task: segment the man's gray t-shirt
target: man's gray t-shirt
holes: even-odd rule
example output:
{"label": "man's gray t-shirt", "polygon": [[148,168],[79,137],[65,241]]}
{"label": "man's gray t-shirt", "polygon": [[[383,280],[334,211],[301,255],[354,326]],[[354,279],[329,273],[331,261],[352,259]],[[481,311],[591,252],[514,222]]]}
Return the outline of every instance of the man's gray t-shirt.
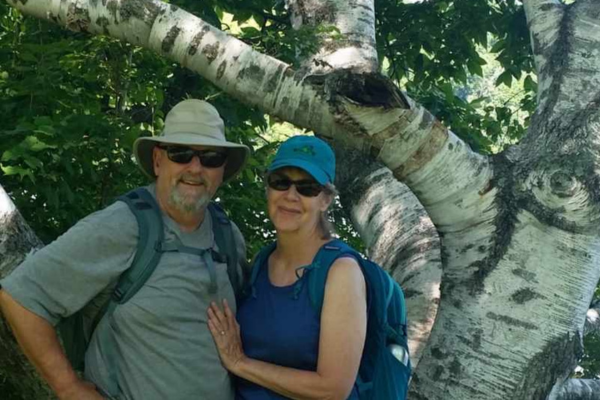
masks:
{"label": "man's gray t-shirt", "polygon": [[[109,318],[103,318],[96,329],[86,355],[85,378],[98,386],[101,391],[116,399],[147,400],[207,399],[228,400],[233,399],[233,389],[227,372],[222,366],[208,328],[206,311],[211,301],[226,299],[235,310],[235,297],[228,277],[226,264],[215,263],[217,274],[217,292],[212,294],[209,290],[211,282],[209,272],[201,257],[193,254],[169,252],[163,254],[156,269],[143,287],[125,304],[117,307]],[[116,203],[83,219],[55,241],[27,258],[11,275],[0,282],[2,288],[23,306],[55,325],[63,318],[70,315],[88,304],[101,303],[99,294],[109,294],[119,277],[131,265],[137,245],[138,231],[136,219],[124,202]],[[187,233],[181,231],[175,222],[163,214],[166,241],[178,238],[184,245],[203,249],[216,248],[209,214],[197,230]],[[234,226],[241,261],[245,256],[244,242],[239,230]],[[111,351],[102,348],[107,339],[113,344]],[[149,186],[152,194],[155,187]]]}

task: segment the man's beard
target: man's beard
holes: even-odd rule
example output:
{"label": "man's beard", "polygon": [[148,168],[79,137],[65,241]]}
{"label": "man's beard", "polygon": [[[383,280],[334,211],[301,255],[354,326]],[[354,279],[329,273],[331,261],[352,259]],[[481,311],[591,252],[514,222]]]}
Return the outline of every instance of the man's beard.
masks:
{"label": "man's beard", "polygon": [[[188,214],[195,214],[199,213],[206,208],[210,201],[212,196],[207,190],[199,197],[195,196],[186,196],[181,193],[176,185],[171,190],[169,198],[169,204],[181,212]],[[183,176],[181,180],[187,179],[194,182],[201,183],[206,189],[208,186],[208,182],[203,178],[194,178]]]}

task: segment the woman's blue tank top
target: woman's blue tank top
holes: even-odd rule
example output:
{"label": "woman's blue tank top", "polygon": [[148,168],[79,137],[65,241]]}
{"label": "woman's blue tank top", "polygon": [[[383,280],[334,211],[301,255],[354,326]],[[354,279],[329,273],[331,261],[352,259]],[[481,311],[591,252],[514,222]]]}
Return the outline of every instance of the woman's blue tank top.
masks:
{"label": "woman's blue tank top", "polygon": [[[318,358],[320,329],[320,319],[310,303],[305,275],[292,285],[281,287],[275,286],[269,281],[267,265],[263,265],[257,277],[254,293],[241,303],[238,308],[237,318],[241,328],[241,337],[245,354],[251,358],[286,367],[311,371],[316,371]],[[263,387],[239,378],[236,382],[236,400],[267,400],[287,398]],[[356,385],[348,399],[358,399]]]}

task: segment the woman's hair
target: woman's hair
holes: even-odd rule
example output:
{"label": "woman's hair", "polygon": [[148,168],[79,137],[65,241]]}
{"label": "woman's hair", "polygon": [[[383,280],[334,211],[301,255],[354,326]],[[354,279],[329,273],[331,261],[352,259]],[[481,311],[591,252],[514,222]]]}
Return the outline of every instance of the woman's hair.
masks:
{"label": "woman's hair", "polygon": [[324,185],[324,189],[323,193],[331,197],[331,201],[327,210],[321,212],[319,217],[318,224],[318,228],[321,232],[322,238],[326,240],[331,239],[333,234],[335,233],[335,228],[333,224],[329,219],[329,210],[334,201],[337,194],[338,194],[335,187],[332,183],[328,183]]}

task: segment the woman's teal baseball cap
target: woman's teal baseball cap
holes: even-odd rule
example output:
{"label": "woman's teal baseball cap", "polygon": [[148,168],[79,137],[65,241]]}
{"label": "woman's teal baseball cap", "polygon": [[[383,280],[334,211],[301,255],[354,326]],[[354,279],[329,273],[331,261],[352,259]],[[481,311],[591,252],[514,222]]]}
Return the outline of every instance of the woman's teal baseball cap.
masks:
{"label": "woman's teal baseball cap", "polygon": [[316,181],[322,185],[333,182],[335,178],[335,156],[333,151],[329,145],[324,141],[313,136],[294,136],[282,143],[278,150],[272,163],[268,168],[268,173],[284,167],[297,167],[309,173]]}

